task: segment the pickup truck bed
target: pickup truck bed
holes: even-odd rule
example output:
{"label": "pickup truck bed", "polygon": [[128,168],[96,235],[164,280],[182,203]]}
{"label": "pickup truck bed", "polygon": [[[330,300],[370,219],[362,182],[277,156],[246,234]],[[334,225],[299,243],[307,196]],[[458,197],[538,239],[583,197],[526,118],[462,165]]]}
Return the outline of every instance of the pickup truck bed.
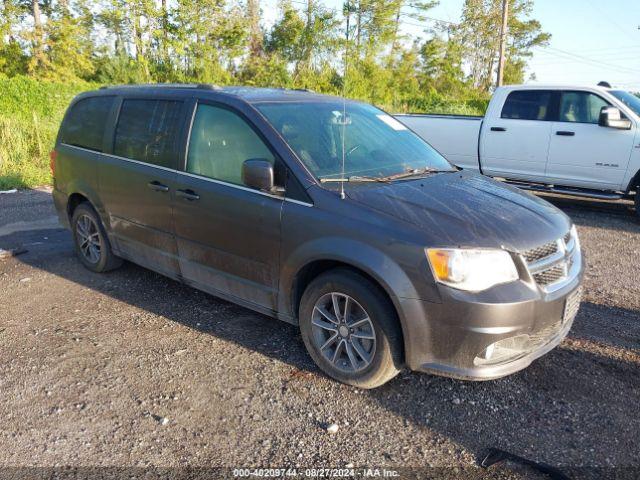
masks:
{"label": "pickup truck bed", "polygon": [[[465,169],[479,170],[478,143],[483,117],[477,116],[443,115],[411,114],[394,115],[403,123],[428,142],[452,163]],[[448,128],[442,128],[442,120],[446,120]]]}

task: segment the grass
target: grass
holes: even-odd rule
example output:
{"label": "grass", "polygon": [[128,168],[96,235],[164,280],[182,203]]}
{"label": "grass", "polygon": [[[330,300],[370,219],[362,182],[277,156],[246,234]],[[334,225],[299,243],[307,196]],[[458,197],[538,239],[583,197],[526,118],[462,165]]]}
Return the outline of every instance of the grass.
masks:
{"label": "grass", "polygon": [[49,152],[53,148],[59,125],[69,102],[79,92],[95,88],[95,85],[86,83],[68,84],[40,81],[24,77],[15,77],[8,79],[0,79],[0,190],[15,188],[28,188],[52,183],[49,168]]}
{"label": "grass", "polygon": [[48,154],[54,143],[58,121],[44,121],[35,114],[31,120],[26,120],[4,115],[0,117],[0,190],[12,188],[22,188],[48,184],[51,180],[49,169]]}
{"label": "grass", "polygon": [[[0,79],[0,190],[15,188],[27,188],[50,184],[49,153],[53,147],[59,126],[65,111],[72,98],[80,92],[97,88],[99,85],[82,82],[74,83],[60,83],[43,81],[21,76]],[[402,111],[483,115],[488,99],[457,100],[449,99],[431,93],[400,107],[388,107],[387,110],[393,112]]]}

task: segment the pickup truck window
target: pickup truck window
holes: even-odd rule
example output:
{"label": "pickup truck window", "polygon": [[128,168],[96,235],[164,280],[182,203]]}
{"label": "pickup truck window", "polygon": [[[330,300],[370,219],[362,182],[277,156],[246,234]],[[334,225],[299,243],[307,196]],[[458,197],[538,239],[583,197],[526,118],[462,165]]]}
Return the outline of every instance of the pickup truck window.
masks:
{"label": "pickup truck window", "polygon": [[631,109],[636,115],[640,116],[640,98],[626,91],[610,91],[610,93],[625,105]]}
{"label": "pickup truck window", "polygon": [[344,132],[345,177],[384,177],[417,169],[427,169],[453,171],[453,167],[434,149],[397,120],[373,106],[348,102],[345,107],[341,101],[324,101],[320,102],[302,102],[262,103],[257,106],[260,111],[283,137],[300,159],[315,176],[321,179],[342,178],[342,153]]}
{"label": "pickup truck window", "polygon": [[174,167],[176,144],[178,140],[180,118],[182,103],[177,101],[128,99],[123,101],[115,134],[114,149],[114,154],[123,157],[155,165],[167,167]]}
{"label": "pickup truck window", "polygon": [[610,104],[599,96],[589,92],[572,91],[574,92],[562,92],[559,113],[559,122],[584,123],[597,124],[599,119],[600,112],[602,108]]}
{"label": "pickup truck window", "polygon": [[501,118],[506,119],[533,120],[546,120],[549,112],[552,98],[552,92],[545,90],[516,90],[509,94],[502,109]]}
{"label": "pickup truck window", "polygon": [[245,161],[251,159],[265,159],[275,164],[275,157],[257,134],[240,116],[227,109],[204,104],[199,104],[197,109],[191,132],[187,160],[187,172],[243,186],[242,177],[242,166]]}

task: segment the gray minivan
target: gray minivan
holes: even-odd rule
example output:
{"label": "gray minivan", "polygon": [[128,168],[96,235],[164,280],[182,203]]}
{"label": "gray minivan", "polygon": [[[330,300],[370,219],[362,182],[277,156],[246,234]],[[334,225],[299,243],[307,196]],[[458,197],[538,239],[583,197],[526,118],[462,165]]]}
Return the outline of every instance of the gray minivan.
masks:
{"label": "gray minivan", "polygon": [[568,217],[547,202],[509,186],[454,167],[402,123],[371,105],[303,91],[198,85],[149,85],[105,88],[76,96],[65,115],[51,158],[54,181],[53,197],[62,223],[71,228],[80,262],[95,272],[110,271],[126,259],[217,296],[299,326],[305,346],[318,366],[335,380],[371,389],[392,379],[402,367],[459,378],[485,380],[516,372],[559,344],[569,330],[579,307],[583,265],[578,236]]}

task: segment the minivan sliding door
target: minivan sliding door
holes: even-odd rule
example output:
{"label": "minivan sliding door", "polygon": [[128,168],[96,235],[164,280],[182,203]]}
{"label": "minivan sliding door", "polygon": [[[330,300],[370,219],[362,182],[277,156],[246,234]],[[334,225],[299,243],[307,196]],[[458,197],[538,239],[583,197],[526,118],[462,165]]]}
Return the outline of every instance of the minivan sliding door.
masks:
{"label": "minivan sliding door", "polygon": [[184,102],[170,99],[144,98],[124,98],[115,128],[113,150],[100,165],[100,193],[109,220],[110,230],[114,238],[114,246],[119,254],[132,261],[175,278],[179,277],[179,266],[177,258],[177,246],[173,232],[172,215],[172,199],[174,190],[181,129],[184,117]]}

